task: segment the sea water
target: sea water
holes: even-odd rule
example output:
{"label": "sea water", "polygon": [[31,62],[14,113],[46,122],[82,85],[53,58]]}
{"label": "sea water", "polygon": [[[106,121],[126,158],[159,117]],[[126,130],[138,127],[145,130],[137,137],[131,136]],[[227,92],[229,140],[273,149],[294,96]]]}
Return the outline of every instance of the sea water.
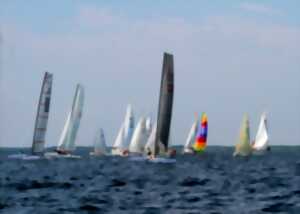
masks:
{"label": "sea water", "polygon": [[18,149],[0,149],[0,213],[239,213],[300,213],[300,147],[273,147],[269,153],[263,156],[254,156],[247,158],[232,158],[233,147],[209,147],[203,155],[185,155],[179,154],[176,158],[176,163],[154,163],[146,161],[134,161],[129,158],[110,156],[97,158],[89,156],[90,148],[78,148],[77,154],[81,155],[82,159],[55,159],[49,160],[45,159],[28,161],[7,159],[7,155],[17,153]]}

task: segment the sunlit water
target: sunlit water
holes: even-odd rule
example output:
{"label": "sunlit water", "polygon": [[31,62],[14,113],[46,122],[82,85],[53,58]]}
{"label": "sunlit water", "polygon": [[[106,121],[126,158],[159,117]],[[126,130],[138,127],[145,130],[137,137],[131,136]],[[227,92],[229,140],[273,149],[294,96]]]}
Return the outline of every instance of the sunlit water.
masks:
{"label": "sunlit water", "polygon": [[232,158],[233,148],[223,147],[209,147],[206,153],[202,156],[178,155],[175,164],[162,164],[143,161],[132,161],[127,158],[117,157],[89,158],[89,148],[79,148],[77,153],[84,157],[78,160],[72,159],[41,160],[29,161],[14,160],[6,158],[8,154],[16,153],[17,150],[1,149],[0,156],[0,213],[7,213],[142,213],[269,213],[300,213],[300,147],[273,147],[270,153],[264,156],[257,156],[249,158]]}

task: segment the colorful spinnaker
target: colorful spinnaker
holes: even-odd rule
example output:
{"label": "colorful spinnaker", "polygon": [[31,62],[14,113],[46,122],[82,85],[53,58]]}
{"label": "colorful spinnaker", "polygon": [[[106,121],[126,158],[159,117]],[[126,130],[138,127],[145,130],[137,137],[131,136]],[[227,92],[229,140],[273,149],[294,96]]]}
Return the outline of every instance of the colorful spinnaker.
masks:
{"label": "colorful spinnaker", "polygon": [[202,113],[201,122],[200,126],[198,126],[198,128],[195,143],[193,146],[194,151],[197,152],[201,153],[202,152],[205,150],[207,142],[208,126],[208,121],[206,113]]}

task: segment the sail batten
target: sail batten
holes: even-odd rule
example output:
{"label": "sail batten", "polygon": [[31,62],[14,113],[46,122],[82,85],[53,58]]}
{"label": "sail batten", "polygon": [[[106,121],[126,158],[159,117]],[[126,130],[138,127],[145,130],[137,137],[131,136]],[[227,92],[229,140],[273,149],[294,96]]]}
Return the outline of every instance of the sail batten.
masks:
{"label": "sail batten", "polygon": [[32,147],[32,154],[36,154],[43,153],[44,151],[46,134],[48,121],[50,106],[52,87],[53,76],[50,72],[45,72],[41,90],[36,118],[35,123],[34,133]]}
{"label": "sail batten", "polygon": [[157,155],[158,153],[167,152],[168,148],[170,130],[172,114],[173,99],[174,87],[174,68],[173,55],[164,52],[163,63],[161,81],[159,101],[158,114],[157,121],[157,125],[155,141],[154,155]]}
{"label": "sail batten", "polygon": [[75,150],[75,142],[82,115],[83,106],[84,102],[84,88],[79,83],[76,88],[75,96],[74,97],[71,112],[69,112],[64,128],[62,132],[58,147],[58,151],[59,150],[67,152],[71,152]]}

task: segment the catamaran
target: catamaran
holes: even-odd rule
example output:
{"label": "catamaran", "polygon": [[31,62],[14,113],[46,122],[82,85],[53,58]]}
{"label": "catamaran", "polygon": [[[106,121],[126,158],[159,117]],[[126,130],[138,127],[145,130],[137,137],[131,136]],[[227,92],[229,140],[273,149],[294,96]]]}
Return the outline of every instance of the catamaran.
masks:
{"label": "catamaran", "polygon": [[82,115],[83,106],[84,102],[84,89],[82,85],[78,84],[77,85],[75,95],[73,101],[71,112],[69,112],[66,122],[61,135],[58,146],[54,153],[47,153],[45,154],[49,157],[55,156],[58,157],[62,157],[79,158],[79,156],[72,155],[76,148],[75,144],[76,140],[76,138]]}
{"label": "catamaran", "polygon": [[207,142],[208,126],[208,119],[206,113],[202,113],[201,122],[200,126],[198,126],[198,128],[196,136],[196,140],[193,146],[193,150],[197,153],[201,153],[205,150]]}
{"label": "catamaran", "polygon": [[10,155],[9,158],[15,158],[32,160],[34,159],[38,159],[43,155],[45,148],[45,142],[47,127],[50,108],[51,95],[52,89],[53,74],[49,73],[50,72],[45,72],[42,84],[39,100],[37,113],[35,121],[33,140],[31,149],[32,155],[22,154]]}
{"label": "catamaran", "polygon": [[125,119],[121,126],[115,141],[112,148],[112,155],[119,155],[124,156],[128,155],[129,151],[129,146],[132,136],[134,129],[135,124],[134,123],[134,115],[130,104],[129,106],[128,104],[126,112]]}
{"label": "catamaran", "polygon": [[250,132],[248,115],[246,114],[245,113],[243,120],[240,131],[238,143],[236,144],[235,151],[233,155],[234,156],[247,156],[251,155],[252,151],[252,150],[250,142]]}
{"label": "catamaran", "polygon": [[166,157],[168,155],[169,151],[168,152],[169,139],[171,123],[172,113],[173,100],[174,86],[174,68],[173,55],[164,52],[163,63],[161,81],[160,93],[158,110],[157,125],[155,132],[154,148],[153,155],[152,159],[156,161],[160,161],[160,159],[166,159],[164,158],[159,158],[158,155]]}
{"label": "catamaran", "polygon": [[131,142],[129,146],[129,151],[131,154],[135,154],[142,155],[144,150],[145,145],[148,138],[148,135],[146,127],[146,121],[144,117],[141,117],[141,118],[138,123],[132,137]]}
{"label": "catamaran", "polygon": [[95,156],[99,156],[106,155],[108,154],[107,149],[106,142],[103,129],[102,128],[98,130],[95,137],[94,144],[94,152],[91,152],[90,155]]}
{"label": "catamaran", "polygon": [[186,154],[190,154],[194,153],[193,146],[194,142],[195,144],[196,139],[196,135],[198,127],[198,120],[196,120],[192,125],[192,126],[189,133],[185,144],[183,149],[183,153]]}
{"label": "catamaran", "polygon": [[252,147],[253,149],[253,154],[263,154],[269,149],[268,142],[269,138],[268,135],[267,122],[266,113],[263,113],[261,116],[261,117],[258,129],[255,140],[253,143]]}

